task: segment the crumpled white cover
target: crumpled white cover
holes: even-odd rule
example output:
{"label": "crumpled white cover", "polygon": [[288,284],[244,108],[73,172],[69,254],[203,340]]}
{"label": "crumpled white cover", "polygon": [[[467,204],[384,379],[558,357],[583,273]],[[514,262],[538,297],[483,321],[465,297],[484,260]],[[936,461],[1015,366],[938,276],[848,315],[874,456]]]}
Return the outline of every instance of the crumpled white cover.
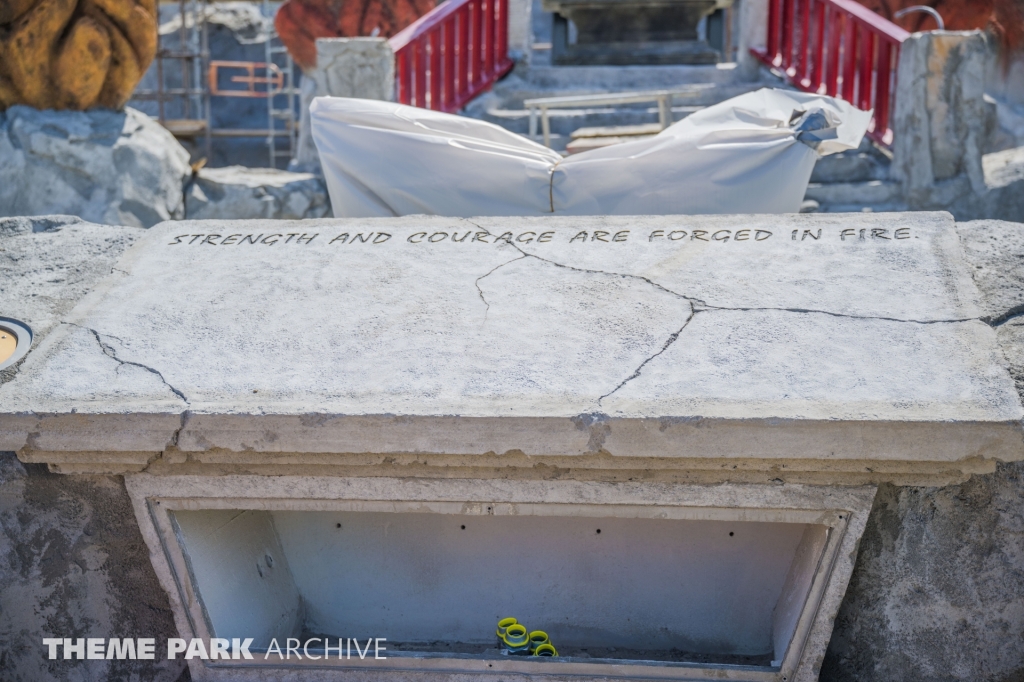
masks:
{"label": "crumpled white cover", "polygon": [[[335,217],[378,217],[423,214],[464,217],[559,214],[596,215],[782,213],[799,211],[817,157],[858,147],[872,115],[831,97],[764,88],[697,111],[653,137],[584,152],[565,157],[518,134],[479,120],[384,101],[325,97],[314,98],[310,110],[313,130]],[[821,109],[835,129],[816,130],[801,143],[795,121],[801,113]]]}

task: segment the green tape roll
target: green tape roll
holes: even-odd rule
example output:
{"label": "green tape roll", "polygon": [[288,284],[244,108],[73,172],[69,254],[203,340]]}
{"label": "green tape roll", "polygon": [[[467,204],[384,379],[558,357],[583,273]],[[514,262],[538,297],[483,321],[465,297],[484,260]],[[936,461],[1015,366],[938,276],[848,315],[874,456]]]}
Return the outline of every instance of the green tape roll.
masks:
{"label": "green tape roll", "polygon": [[529,642],[530,650],[533,651],[538,647],[549,642],[549,638],[546,632],[537,630],[529,633]]}
{"label": "green tape roll", "polygon": [[510,649],[519,649],[525,646],[529,647],[529,643],[526,627],[517,623],[507,627],[504,637],[504,641],[508,645]]}
{"label": "green tape roll", "polygon": [[506,631],[508,627],[517,623],[517,618],[504,618],[498,621],[496,633],[499,639],[503,639]]}

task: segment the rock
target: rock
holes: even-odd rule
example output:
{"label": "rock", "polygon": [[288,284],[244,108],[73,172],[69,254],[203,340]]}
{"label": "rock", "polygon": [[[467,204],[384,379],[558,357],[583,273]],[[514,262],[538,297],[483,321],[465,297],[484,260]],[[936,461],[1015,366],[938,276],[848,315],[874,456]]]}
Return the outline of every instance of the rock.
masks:
{"label": "rock", "polygon": [[108,275],[122,252],[144,233],[140,228],[87,223],[76,217],[55,215],[29,218],[0,218],[0,314],[24,321],[32,328],[36,344],[57,324],[70,309],[103,278]]}
{"label": "rock", "polygon": [[42,111],[16,105],[0,115],[0,216],[20,216],[58,213],[74,215],[95,223],[148,227],[165,220],[182,218],[184,214],[183,186],[191,174],[187,153],[168,131],[147,116],[129,108],[121,112],[98,110],[83,112]]}
{"label": "rock", "polygon": [[[1024,550],[1023,463],[1000,464],[994,474],[975,475],[963,484],[938,488],[881,486],[870,516],[850,584],[838,617],[821,672],[820,682],[869,682],[895,680],[1017,680],[1024,665]],[[992,220],[957,225],[987,318],[997,325],[997,339],[1018,392],[1024,397],[1024,318],[1011,316],[1024,313],[1024,225]]]}
{"label": "rock", "polygon": [[298,173],[266,168],[250,168],[232,166],[227,168],[201,169],[186,192],[186,216],[190,219],[247,219],[264,218],[287,219],[318,218],[330,215],[330,205],[325,184],[321,178],[309,173]]}
{"label": "rock", "polygon": [[997,220],[979,220],[961,223],[957,226],[975,282],[983,294],[982,304],[985,310],[985,318],[996,324],[1000,324],[1008,319],[1024,312],[1024,224]]}
{"label": "rock", "polygon": [[1021,491],[1024,486],[1024,467],[1020,462],[1000,465],[996,473],[971,477],[966,483],[940,488],[881,486],[870,515],[848,591],[838,616],[820,676],[821,682],[878,682],[896,680],[942,680],[946,681],[1017,680],[1024,665],[1024,545],[1019,541],[1024,531],[1024,509],[1021,504]]}
{"label": "rock", "polygon": [[395,57],[389,41],[379,38],[321,38],[316,41],[317,66],[307,72],[300,89],[301,113],[297,146],[294,157],[289,166],[289,170],[322,174],[320,159],[312,134],[309,108],[313,98],[323,96],[382,100],[393,101],[395,92]]}
{"label": "rock", "polygon": [[906,201],[912,209],[946,208],[962,196],[985,193],[986,188],[981,159],[995,124],[995,109],[984,97],[985,72],[990,56],[986,34],[975,32],[931,32],[914,34],[901,44],[897,80],[901,85],[894,107],[892,126],[894,132],[892,178],[901,182]]}
{"label": "rock", "polygon": [[39,108],[83,110],[96,106],[117,109],[122,108],[157,52],[156,0],[107,0],[101,3],[82,0],[63,0],[56,2],[41,0],[16,0],[0,5],[0,104],[0,110],[18,104]]}

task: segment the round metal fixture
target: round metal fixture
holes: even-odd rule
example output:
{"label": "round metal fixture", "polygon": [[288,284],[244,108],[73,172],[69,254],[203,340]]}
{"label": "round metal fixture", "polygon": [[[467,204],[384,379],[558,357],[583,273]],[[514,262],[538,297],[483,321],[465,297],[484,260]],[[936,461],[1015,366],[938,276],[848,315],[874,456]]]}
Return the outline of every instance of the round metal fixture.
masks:
{"label": "round metal fixture", "polygon": [[10,318],[0,317],[0,371],[14,364],[26,355],[31,345],[32,333],[29,327],[22,322]]}

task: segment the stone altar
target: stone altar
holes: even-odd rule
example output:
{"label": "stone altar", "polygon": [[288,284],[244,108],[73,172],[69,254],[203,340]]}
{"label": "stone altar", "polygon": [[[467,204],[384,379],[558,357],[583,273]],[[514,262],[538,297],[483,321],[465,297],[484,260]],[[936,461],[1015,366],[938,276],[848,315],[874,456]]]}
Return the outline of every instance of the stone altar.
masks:
{"label": "stone altar", "polygon": [[[272,594],[343,605],[352,595],[309,592],[320,569],[298,537],[339,543],[323,532],[362,513],[390,515],[398,539],[420,524],[460,520],[470,534],[478,524],[505,523],[514,537],[533,516],[587,544],[571,524],[598,517],[609,541],[653,519],[673,524],[726,576],[769,559],[776,585],[741,608],[764,615],[781,603],[782,620],[742,635],[722,603],[687,601],[694,614],[718,613],[727,638],[714,647],[686,622],[671,623],[703,660],[662,661],[574,656],[551,662],[496,660],[483,653],[397,655],[359,674],[370,678],[402,669],[408,677],[447,679],[456,672],[541,673],[571,679],[581,675],[814,679],[846,583],[876,481],[941,485],[1021,458],[1020,405],[971,280],[951,220],[941,213],[869,216],[498,219],[409,218],[386,220],[165,224],[149,231],[117,265],[113,274],[22,362],[14,379],[0,387],[0,447],[61,472],[127,472],[129,493],[183,636],[230,633],[237,619],[207,566],[217,560],[216,510],[241,511],[232,536],[255,538],[231,549],[255,612],[273,613]],[[272,660],[258,663],[272,679],[329,679],[354,665]],[[194,679],[239,679],[255,669],[191,661]],[[322,613],[293,614],[277,633],[328,623],[342,611],[332,606]],[[755,546],[746,523],[759,524],[780,540],[775,550]],[[721,551],[717,524],[731,524],[743,544]],[[428,527],[428,536],[466,553],[466,546]],[[250,617],[252,631],[275,632],[271,619]],[[661,565],[651,547],[637,547],[651,567]],[[784,634],[761,650],[754,647],[769,631]],[[530,578],[535,588],[558,583],[543,573]],[[623,638],[637,636],[628,624],[611,622]],[[709,578],[693,568],[686,579],[703,586]],[[541,565],[558,556],[533,548]],[[448,574],[437,564],[418,578]]]}

